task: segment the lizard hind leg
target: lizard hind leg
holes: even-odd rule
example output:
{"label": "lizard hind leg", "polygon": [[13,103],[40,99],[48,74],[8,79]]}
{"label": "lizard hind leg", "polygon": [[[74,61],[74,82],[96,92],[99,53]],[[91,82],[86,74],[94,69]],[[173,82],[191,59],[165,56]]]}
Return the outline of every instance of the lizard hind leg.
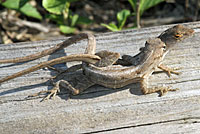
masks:
{"label": "lizard hind leg", "polygon": [[49,93],[46,97],[42,99],[42,101],[47,100],[48,100],[52,97],[54,99],[57,93],[60,92],[60,84],[63,83],[62,86],[68,89],[72,92],[73,95],[76,95],[80,93],[80,92],[79,90],[74,88],[68,81],[62,80],[60,80],[56,82],[54,87],[50,90],[45,91],[41,91],[35,94],[27,96],[29,97],[33,97],[41,95],[39,94]]}
{"label": "lizard hind leg", "polygon": [[97,63],[95,63],[96,66],[101,67],[105,67],[111,65],[112,65],[119,59],[120,55],[120,54],[116,52],[112,52],[105,50],[98,52],[95,54],[101,58]]}
{"label": "lizard hind leg", "polygon": [[147,85],[147,79],[142,79],[140,82],[140,87],[143,93],[144,94],[148,94],[158,92],[160,92],[160,96],[162,96],[168,92],[169,91],[175,91],[179,89],[177,88],[173,89],[168,86],[166,87],[159,86],[161,87],[155,87],[149,88]]}

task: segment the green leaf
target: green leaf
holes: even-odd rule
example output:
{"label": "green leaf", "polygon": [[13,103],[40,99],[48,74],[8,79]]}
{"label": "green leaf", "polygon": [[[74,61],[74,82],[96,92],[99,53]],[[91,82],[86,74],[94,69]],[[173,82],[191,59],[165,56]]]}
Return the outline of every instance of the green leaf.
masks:
{"label": "green leaf", "polygon": [[76,28],[67,26],[65,25],[60,25],[59,27],[61,31],[62,32],[66,34],[74,33],[76,30]]}
{"label": "green leaf", "polygon": [[71,27],[75,26],[76,22],[77,23],[79,17],[80,16],[76,14],[72,16],[71,21]]}
{"label": "green leaf", "polygon": [[93,23],[93,21],[86,17],[80,16],[79,17],[77,21],[77,24],[89,24]]}
{"label": "green leaf", "polygon": [[48,11],[51,13],[59,14],[63,14],[62,13],[66,6],[67,0],[43,0],[42,3],[43,7]]}
{"label": "green leaf", "polygon": [[62,12],[66,10],[67,11],[71,2],[79,1],[77,0],[43,0],[42,3],[43,7],[48,11],[51,13],[57,14],[61,14],[64,13]]}
{"label": "green leaf", "polygon": [[69,3],[74,2],[79,1],[77,0],[67,0],[67,2],[71,2]]}
{"label": "green leaf", "polygon": [[64,9],[62,13],[63,13],[64,22],[67,24],[68,24],[68,20],[67,22],[68,17],[70,17],[72,13],[70,9],[69,10],[70,4],[71,3],[67,2],[65,4],[65,11]]}
{"label": "green leaf", "polygon": [[44,17],[48,18],[53,21],[60,25],[64,25],[64,19],[62,15],[48,14]]}
{"label": "green leaf", "polygon": [[24,14],[31,17],[36,18],[41,20],[42,18],[42,17],[38,11],[37,11],[35,7],[34,7],[28,3],[27,2],[24,6],[19,9],[19,11],[20,11]]}
{"label": "green leaf", "polygon": [[129,4],[130,3],[133,10],[134,11],[136,11],[136,3],[132,0],[128,0]]}
{"label": "green leaf", "polygon": [[119,25],[118,29],[121,30],[124,25],[126,21],[128,16],[131,14],[129,10],[123,9],[125,10],[123,10],[119,12],[118,11],[117,18]]}
{"label": "green leaf", "polygon": [[161,2],[165,1],[163,0],[140,0],[140,14],[142,15],[144,11],[160,3]]}
{"label": "green leaf", "polygon": [[13,9],[19,11],[28,16],[39,19],[42,19],[42,17],[38,11],[37,11],[35,7],[34,7],[28,3],[28,0],[7,0],[1,4],[7,8]]}
{"label": "green leaf", "polygon": [[29,0],[5,0],[5,2],[0,2],[1,4],[7,8],[12,9],[18,10],[19,9],[25,5]]}
{"label": "green leaf", "polygon": [[23,7],[26,3],[30,1],[31,0],[20,0],[19,5],[19,7]]}
{"label": "green leaf", "polygon": [[[144,11],[160,3],[161,2],[165,1],[163,0],[140,0],[140,8],[139,6],[140,10],[140,15],[142,15]],[[136,12],[136,6],[137,0],[128,0],[132,7],[135,12]]]}
{"label": "green leaf", "polygon": [[114,24],[113,23],[109,23],[109,25],[105,24],[100,24],[103,26],[114,32],[117,31],[119,31],[118,27]]}
{"label": "green leaf", "polygon": [[19,9],[19,6],[20,0],[5,0],[7,1],[0,3],[7,8],[14,9]]}

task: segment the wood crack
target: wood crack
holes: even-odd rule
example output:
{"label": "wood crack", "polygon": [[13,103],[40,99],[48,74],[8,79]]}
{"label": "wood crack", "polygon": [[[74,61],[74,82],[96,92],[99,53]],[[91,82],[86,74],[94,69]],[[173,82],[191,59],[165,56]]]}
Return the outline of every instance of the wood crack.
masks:
{"label": "wood crack", "polygon": [[[102,130],[94,131],[82,133],[80,134],[91,134],[100,133],[112,131],[123,129],[133,128],[147,126],[160,124],[164,124],[168,123],[177,122],[183,121],[185,123],[183,124],[191,123],[189,124],[194,123],[200,123],[200,115],[198,118],[198,116],[196,117],[191,117],[176,119],[172,120],[168,120],[156,122],[145,123],[143,124],[133,125],[121,127],[115,128],[106,129]],[[193,120],[195,121],[190,122],[188,121]]]}

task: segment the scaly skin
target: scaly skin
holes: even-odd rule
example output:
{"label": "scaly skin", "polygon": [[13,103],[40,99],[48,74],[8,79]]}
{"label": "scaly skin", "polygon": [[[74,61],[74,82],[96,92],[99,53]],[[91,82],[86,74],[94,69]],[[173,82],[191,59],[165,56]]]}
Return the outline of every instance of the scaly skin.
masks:
{"label": "scaly skin", "polygon": [[[123,60],[132,64],[131,66],[127,67],[116,65],[107,65],[99,67],[98,65],[92,65],[87,63],[83,63],[83,71],[84,75],[75,78],[81,80],[77,84],[73,86],[66,81],[62,80],[58,81],[54,89],[51,90],[49,95],[44,99],[49,99],[51,95],[55,96],[55,95],[59,90],[59,84],[64,82],[65,86],[64,87],[69,89],[74,95],[78,94],[94,84],[98,84],[106,87],[115,88],[119,88],[127,85],[131,83],[140,82],[140,86],[143,93],[146,94],[157,92],[159,91],[162,95],[169,91],[175,91],[178,89],[172,89],[168,87],[156,87],[148,88],[148,79],[150,75],[154,72],[156,68],[160,68],[169,73],[179,74],[161,64],[164,58],[170,49],[175,46],[178,42],[193,35],[194,30],[185,27],[181,25],[177,25],[165,31],[157,38],[148,40],[146,43],[144,48],[142,48],[140,53],[133,57],[129,56],[123,56]],[[95,38],[91,35],[88,39],[88,46],[85,52],[87,54],[94,54],[96,46]],[[101,61],[106,57],[101,57]]]}
{"label": "scaly skin", "polygon": [[[177,73],[163,65],[162,62],[165,56],[171,48],[175,46],[178,42],[193,35],[194,30],[188,28],[181,25],[177,25],[165,31],[157,38],[148,40],[144,48],[142,48],[140,53],[133,57],[131,56],[126,56],[126,55],[122,57],[125,62],[131,63],[131,67],[127,67],[116,65],[112,65],[119,57],[118,53],[113,54],[114,60],[111,58],[107,58],[109,54],[102,58],[103,53],[109,53],[108,51],[102,52],[101,56],[102,59],[94,65],[83,62],[82,68],[85,76],[84,80],[79,82],[89,81],[87,82],[90,84],[84,83],[87,86],[81,86],[81,88],[76,88],[80,86],[73,87],[71,84],[66,81],[62,80],[57,83],[54,89],[52,89],[46,99],[48,99],[52,94],[54,97],[59,90],[59,86],[60,82],[65,83],[67,88],[72,91],[74,95],[78,94],[90,86],[96,84],[102,85],[106,87],[119,88],[127,85],[131,83],[141,82],[141,88],[143,93],[146,94],[155,92],[160,91],[162,95],[168,91],[173,91],[177,89],[171,89],[167,87],[148,88],[147,83],[149,76],[154,72],[157,67],[163,70],[163,71],[167,71],[170,75],[171,72],[177,74]],[[88,46],[86,50],[85,54],[95,54],[96,45],[96,41],[93,35],[88,34]],[[110,52],[112,58],[112,52]],[[82,85],[81,83],[76,85]],[[108,60],[111,59],[111,61]]]}

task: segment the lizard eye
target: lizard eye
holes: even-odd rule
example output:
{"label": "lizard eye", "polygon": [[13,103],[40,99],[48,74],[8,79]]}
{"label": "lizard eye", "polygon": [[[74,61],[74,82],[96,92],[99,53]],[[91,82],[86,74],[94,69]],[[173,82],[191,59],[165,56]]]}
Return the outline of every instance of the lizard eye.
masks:
{"label": "lizard eye", "polygon": [[163,49],[166,50],[166,46],[163,46]]}
{"label": "lizard eye", "polygon": [[178,39],[182,37],[183,35],[178,33],[176,35],[175,33],[175,38]]}

